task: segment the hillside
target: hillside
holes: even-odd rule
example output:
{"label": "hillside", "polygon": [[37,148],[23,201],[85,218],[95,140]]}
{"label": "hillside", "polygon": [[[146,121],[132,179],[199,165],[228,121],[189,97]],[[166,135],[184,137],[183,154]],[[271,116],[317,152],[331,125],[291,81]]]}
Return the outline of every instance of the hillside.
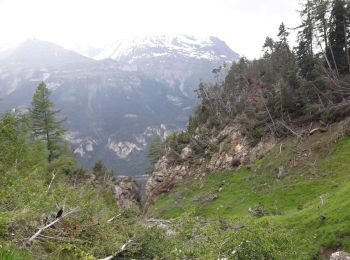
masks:
{"label": "hillside", "polygon": [[[330,254],[338,250],[350,250],[350,230],[349,201],[345,198],[349,197],[350,186],[349,163],[350,140],[349,133],[350,127],[348,118],[346,121],[333,125],[324,133],[319,132],[311,136],[307,135],[301,138],[292,137],[279,141],[273,149],[261,158],[250,165],[237,170],[228,170],[197,177],[195,181],[191,178],[185,178],[179,186],[168,193],[161,195],[149,212],[147,216],[176,219],[182,219],[188,217],[196,218],[199,223],[203,219],[214,223],[218,222],[223,229],[217,234],[223,239],[233,226],[234,233],[254,232],[257,237],[250,243],[257,243],[261,240],[267,242],[263,234],[272,233],[272,241],[280,240],[279,234],[287,234],[282,245],[270,244],[272,250],[276,250],[287,259],[293,259],[293,254],[297,254],[297,259],[329,259]],[[243,248],[233,246],[239,260],[245,252]],[[232,247],[225,249],[221,252],[222,256],[229,257],[232,252]],[[212,246],[209,241],[203,248]],[[181,245],[186,248],[186,241]],[[197,237],[198,241],[203,241]]]}
{"label": "hillside", "polygon": [[[168,136],[163,144],[157,146],[152,152],[155,162],[152,173],[147,183],[147,198],[142,212],[149,217],[172,219],[175,223],[175,229],[184,236],[180,241],[181,256],[200,257],[204,255],[210,259],[348,259],[348,255],[340,257],[336,251],[349,250],[349,204],[345,197],[349,196],[349,154],[350,78],[349,35],[348,2],[339,0],[329,2],[317,1],[306,1],[302,4],[301,21],[298,30],[298,46],[291,47],[289,41],[289,31],[283,22],[280,26],[276,38],[266,37],[261,58],[256,60],[248,60],[244,57],[232,65],[225,79],[214,84],[200,83],[197,92],[200,102],[190,117],[187,129]],[[221,72],[219,67],[214,74]]]}
{"label": "hillside", "polygon": [[[0,53],[0,154],[0,260],[35,259],[73,259],[94,260],[136,259],[227,260],[279,259],[350,260],[350,2],[343,0],[305,0],[300,5],[300,23],[297,27],[297,46],[291,46],[289,40],[290,28],[281,22],[275,38],[266,37],[260,59],[240,58],[222,41],[214,37],[199,39],[188,35],[166,36],[151,36],[117,42],[106,48],[84,48],[77,53],[48,42],[30,40]],[[131,175],[139,175],[149,165],[145,191]]]}
{"label": "hillside", "polygon": [[[290,137],[279,139],[271,150],[249,165],[233,170],[220,171],[183,178],[175,188],[160,196],[145,216],[140,215],[139,209],[135,206],[124,208],[117,204],[118,200],[117,183],[100,165],[90,172],[77,168],[74,157],[63,155],[51,163],[47,163],[47,153],[42,142],[30,143],[20,120],[8,114],[1,117],[0,124],[1,169],[0,214],[0,259],[102,259],[108,256],[115,256],[108,259],[182,259],[186,257],[197,259],[255,259],[263,257],[269,259],[329,259],[330,254],[339,250],[349,250],[350,224],[348,199],[350,187],[349,177],[350,123],[349,119],[330,125],[326,131],[319,131],[299,137]],[[29,243],[29,239],[57,215],[61,208],[65,214],[52,228],[43,229],[39,236]],[[120,196],[125,199],[128,188]]]}

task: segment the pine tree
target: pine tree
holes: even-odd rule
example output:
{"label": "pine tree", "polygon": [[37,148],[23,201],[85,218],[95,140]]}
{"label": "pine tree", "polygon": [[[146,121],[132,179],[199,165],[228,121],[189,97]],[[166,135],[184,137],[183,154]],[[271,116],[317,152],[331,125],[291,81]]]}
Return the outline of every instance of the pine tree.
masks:
{"label": "pine tree", "polygon": [[31,125],[34,137],[45,141],[47,149],[49,153],[48,161],[51,161],[59,156],[60,152],[60,145],[62,142],[62,136],[65,131],[62,127],[62,123],[66,120],[57,120],[56,117],[60,110],[54,110],[53,105],[49,98],[50,92],[45,83],[41,82],[37,88],[35,93],[33,97],[30,111],[31,119]]}
{"label": "pine tree", "polygon": [[266,37],[263,47],[264,55],[265,59],[266,58],[270,57],[271,55],[274,51],[275,44],[274,40],[270,37]]}
{"label": "pine tree", "polygon": [[150,144],[149,144],[147,157],[148,157],[150,163],[150,167],[149,167],[145,170],[145,174],[150,174],[153,172],[154,168],[155,165],[160,158],[163,150],[163,143],[162,138],[158,135],[156,135]]}
{"label": "pine tree", "polygon": [[27,132],[26,123],[24,119],[18,114],[12,114],[8,112],[0,116],[0,171],[3,172],[11,166],[17,167],[17,164],[24,161],[25,154],[27,153],[29,149],[27,141]]}
{"label": "pine tree", "polygon": [[160,136],[158,135],[156,135],[153,140],[149,145],[148,151],[148,155],[147,155],[149,159],[151,164],[155,164],[159,159],[161,155],[163,142]]}
{"label": "pine tree", "polygon": [[285,23],[281,23],[280,28],[279,26],[279,31],[278,36],[280,41],[279,41],[281,49],[282,48],[289,49],[288,39],[289,33],[286,28],[284,24]]}
{"label": "pine tree", "polygon": [[312,80],[313,78],[312,72],[313,72],[315,64],[313,47],[314,29],[315,25],[314,24],[314,19],[312,15],[313,5],[312,1],[308,0],[304,5],[302,10],[300,14],[302,21],[302,25],[298,28],[302,29],[298,33],[298,42],[299,44],[296,52],[297,56],[298,64],[300,68],[301,75],[308,80]]}
{"label": "pine tree", "polygon": [[345,18],[346,20],[344,29],[345,33],[345,37],[346,37],[345,41],[346,47],[346,54],[348,69],[348,73],[350,73],[350,3],[348,0],[346,8],[346,14]]}
{"label": "pine tree", "polygon": [[318,43],[320,44],[324,43],[324,49],[329,49],[328,32],[329,24],[328,20],[329,12],[330,1],[328,0],[314,0],[312,6],[312,17],[314,20],[315,25],[315,29],[313,33],[317,38]]}
{"label": "pine tree", "polygon": [[341,74],[346,73],[350,70],[347,57],[348,49],[348,42],[347,33],[350,26],[347,11],[346,2],[343,0],[335,0],[333,3],[331,15],[330,25],[329,40],[329,47],[327,51],[331,61],[333,67],[337,72]]}

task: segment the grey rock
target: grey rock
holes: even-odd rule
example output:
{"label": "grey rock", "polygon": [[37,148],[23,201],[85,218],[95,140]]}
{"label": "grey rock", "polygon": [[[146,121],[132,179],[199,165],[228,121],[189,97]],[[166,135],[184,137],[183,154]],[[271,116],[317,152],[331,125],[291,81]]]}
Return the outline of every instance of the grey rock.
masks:
{"label": "grey rock", "polygon": [[185,160],[190,158],[191,156],[192,158],[193,152],[193,151],[191,147],[188,146],[186,147],[181,151],[181,156],[180,154],[181,159]]}
{"label": "grey rock", "polygon": [[350,254],[343,251],[339,251],[334,253],[330,256],[330,260],[350,260]]}

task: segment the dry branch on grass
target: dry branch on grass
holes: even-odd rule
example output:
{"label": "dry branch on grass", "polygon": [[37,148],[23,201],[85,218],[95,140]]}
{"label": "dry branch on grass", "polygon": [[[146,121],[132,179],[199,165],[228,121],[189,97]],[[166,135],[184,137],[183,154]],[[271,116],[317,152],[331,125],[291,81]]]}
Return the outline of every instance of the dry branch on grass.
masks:
{"label": "dry branch on grass", "polygon": [[117,256],[119,254],[126,250],[128,247],[129,246],[133,243],[133,240],[129,240],[124,244],[122,245],[121,249],[112,255],[109,256],[105,258],[99,259],[100,260],[110,260]]}
{"label": "dry branch on grass", "polygon": [[63,212],[62,214],[58,216],[54,219],[42,226],[38,228],[37,232],[28,239],[27,240],[25,244],[26,246],[30,246],[34,240],[40,236],[43,231],[57,223],[62,219],[79,211],[78,207],[73,209],[66,212]]}

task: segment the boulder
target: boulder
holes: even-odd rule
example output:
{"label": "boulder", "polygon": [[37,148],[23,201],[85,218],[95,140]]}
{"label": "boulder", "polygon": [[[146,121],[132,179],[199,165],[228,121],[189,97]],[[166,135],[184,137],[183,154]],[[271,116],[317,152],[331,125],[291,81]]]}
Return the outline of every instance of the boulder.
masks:
{"label": "boulder", "polygon": [[343,251],[339,251],[334,253],[330,256],[330,260],[350,260],[350,254]]}
{"label": "boulder", "polygon": [[191,147],[188,146],[186,147],[183,149],[182,149],[180,157],[181,157],[181,159],[185,160],[190,158],[191,156],[192,158],[193,152],[193,151]]}
{"label": "boulder", "polygon": [[131,180],[127,178],[121,180],[117,183],[114,186],[114,195],[117,203],[120,207],[128,209],[134,206],[140,207],[140,192],[139,188],[136,183],[132,180]]}
{"label": "boulder", "polygon": [[283,166],[279,166],[281,167],[278,167],[277,179],[283,179],[285,175],[284,167]]}

